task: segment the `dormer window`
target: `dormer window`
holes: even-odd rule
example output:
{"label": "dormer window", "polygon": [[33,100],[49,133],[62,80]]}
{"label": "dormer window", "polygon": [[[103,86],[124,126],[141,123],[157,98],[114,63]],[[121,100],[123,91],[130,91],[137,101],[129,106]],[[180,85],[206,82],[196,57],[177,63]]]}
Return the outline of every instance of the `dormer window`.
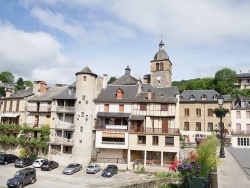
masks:
{"label": "dormer window", "polygon": [[180,94],[179,99],[183,99],[183,95],[182,97]]}
{"label": "dormer window", "polygon": [[218,95],[214,95],[213,98],[215,100],[219,99],[218,98]]}
{"label": "dormer window", "polygon": [[122,99],[123,97],[123,91],[120,89],[119,88],[116,92],[116,98],[118,99]]}
{"label": "dormer window", "polygon": [[202,100],[206,100],[207,98],[207,96],[206,95],[202,95],[201,98]]}
{"label": "dormer window", "polygon": [[196,99],[195,98],[194,95],[191,95],[189,99],[192,100]]}

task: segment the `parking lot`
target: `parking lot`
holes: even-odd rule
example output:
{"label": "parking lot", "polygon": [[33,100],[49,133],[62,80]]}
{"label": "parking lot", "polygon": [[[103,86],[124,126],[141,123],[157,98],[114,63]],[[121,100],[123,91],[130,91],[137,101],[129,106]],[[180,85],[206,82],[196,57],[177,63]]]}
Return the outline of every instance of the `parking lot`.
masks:
{"label": "parking lot", "polygon": [[[149,175],[143,174],[138,174],[128,171],[119,171],[117,174],[110,178],[106,178],[101,176],[102,170],[96,174],[86,174],[86,168],[72,175],[66,175],[62,174],[62,170],[66,167],[64,166],[58,166],[60,167],[51,171],[41,171],[40,168],[36,168],[37,176],[37,181],[35,184],[31,184],[24,187],[33,188],[69,188],[67,187],[74,188],[79,187],[83,188],[100,187],[118,187],[131,184],[131,183],[143,181],[148,180],[155,177]],[[6,183],[9,178],[12,178],[16,171],[20,170],[22,168],[15,168],[13,163],[6,165],[0,165],[0,188],[7,187]]]}

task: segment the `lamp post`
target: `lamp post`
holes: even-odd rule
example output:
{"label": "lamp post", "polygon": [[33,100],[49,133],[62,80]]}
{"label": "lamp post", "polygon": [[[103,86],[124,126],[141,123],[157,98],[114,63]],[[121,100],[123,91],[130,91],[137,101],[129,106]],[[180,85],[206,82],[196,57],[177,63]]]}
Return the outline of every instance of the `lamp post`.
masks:
{"label": "lamp post", "polygon": [[[222,114],[218,117],[220,117],[220,121],[221,129],[220,131],[221,135],[220,133],[221,140],[220,153],[219,157],[221,158],[225,158],[224,145],[224,140],[223,136],[224,124],[222,122],[222,117],[224,117],[224,115]],[[217,101],[218,99],[218,104],[220,107],[221,108],[223,104],[224,100],[224,99],[222,95],[219,95]]]}

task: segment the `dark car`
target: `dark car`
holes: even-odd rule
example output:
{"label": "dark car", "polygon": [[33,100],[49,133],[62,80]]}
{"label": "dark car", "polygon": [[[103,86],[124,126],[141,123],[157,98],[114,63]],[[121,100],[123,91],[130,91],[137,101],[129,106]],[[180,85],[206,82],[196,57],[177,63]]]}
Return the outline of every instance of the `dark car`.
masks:
{"label": "dark car", "polygon": [[11,154],[0,154],[0,164],[6,164],[15,162],[15,160],[19,158],[18,156]]}
{"label": "dark car", "polygon": [[59,165],[58,162],[52,161],[47,161],[43,162],[41,166],[41,170],[44,171],[46,170],[51,171],[53,169],[58,168]]}
{"label": "dark car", "polygon": [[29,183],[34,184],[36,181],[36,169],[34,168],[25,168],[21,170],[20,170],[15,173],[14,177],[8,180],[7,183],[8,188],[13,187],[22,188],[24,185],[31,184]]}
{"label": "dark car", "polygon": [[18,158],[17,160],[16,158],[14,165],[15,167],[19,167],[23,168],[27,166],[29,166],[33,164],[33,160],[32,160],[29,158]]}
{"label": "dark car", "polygon": [[116,174],[118,173],[118,169],[117,165],[109,165],[103,170],[102,175],[104,177],[111,177]]}

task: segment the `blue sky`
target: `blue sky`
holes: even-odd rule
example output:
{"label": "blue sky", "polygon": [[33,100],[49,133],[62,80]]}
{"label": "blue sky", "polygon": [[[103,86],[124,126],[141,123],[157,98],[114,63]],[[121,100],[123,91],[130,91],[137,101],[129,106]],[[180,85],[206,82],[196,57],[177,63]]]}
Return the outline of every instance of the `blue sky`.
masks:
{"label": "blue sky", "polygon": [[192,0],[186,1],[177,0],[173,1],[167,0],[80,0],[22,0],[18,1],[12,0],[0,0],[0,71],[10,71],[15,75],[16,79],[20,77],[33,81],[44,80],[50,85],[57,83],[63,83],[70,84],[75,81],[75,73],[87,66],[95,73],[101,77],[105,74],[118,77],[124,74],[126,66],[130,66],[132,75],[137,78],[142,78],[144,74],[150,73],[150,62],[159,48],[161,37],[165,44],[165,48],[173,65],[173,80],[176,81],[195,78],[213,77],[217,71],[225,67],[233,69],[238,73],[244,73],[250,71],[250,1],[238,0]]}

